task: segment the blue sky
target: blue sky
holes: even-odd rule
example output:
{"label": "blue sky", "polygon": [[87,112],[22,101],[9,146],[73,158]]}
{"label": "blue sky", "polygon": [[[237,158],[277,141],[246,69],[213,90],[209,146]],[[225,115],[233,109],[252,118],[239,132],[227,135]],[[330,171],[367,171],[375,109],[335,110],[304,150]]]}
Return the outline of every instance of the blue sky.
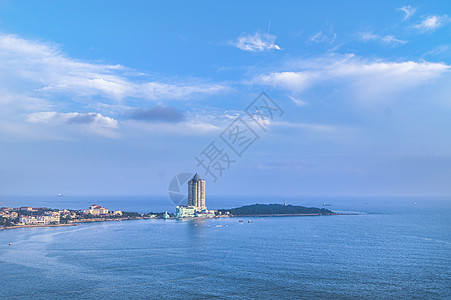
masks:
{"label": "blue sky", "polygon": [[[170,181],[177,173],[198,171],[208,181],[208,194],[295,195],[347,196],[416,195],[449,196],[451,191],[451,4],[447,1],[317,1],[311,2],[243,1],[126,1],[0,1],[0,194],[9,195],[164,195]],[[238,115],[260,136],[239,158],[221,143],[220,135]],[[243,111],[264,90],[283,110],[284,114],[268,121],[268,131],[261,130]],[[234,161],[215,182],[195,160],[213,140]]]}

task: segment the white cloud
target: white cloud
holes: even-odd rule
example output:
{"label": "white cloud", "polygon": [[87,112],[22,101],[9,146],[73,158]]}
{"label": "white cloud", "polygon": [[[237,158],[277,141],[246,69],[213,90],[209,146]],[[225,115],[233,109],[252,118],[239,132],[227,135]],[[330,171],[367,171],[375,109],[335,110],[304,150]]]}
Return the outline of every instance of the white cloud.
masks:
{"label": "white cloud", "polygon": [[[86,111],[86,107],[100,107],[106,104],[112,104],[117,105],[131,98],[145,100],[163,102],[167,100],[187,100],[215,94],[226,91],[227,87],[223,85],[206,83],[195,79],[188,79],[184,82],[179,80],[175,82],[160,80],[146,80],[145,76],[120,65],[112,65],[99,62],[84,61],[72,58],[64,54],[56,45],[40,41],[24,39],[17,36],[0,33],[0,131],[5,132],[13,132],[12,123],[18,128],[29,128],[27,121],[42,124],[47,120],[49,126],[56,126],[64,121],[73,122],[83,117],[92,119],[92,123],[82,125],[91,132],[108,135],[118,125],[116,121],[100,114],[90,113],[84,114],[75,112],[71,115],[57,112],[70,107],[76,111]],[[28,119],[23,117],[29,115]],[[50,111],[55,113],[46,113]]]}
{"label": "white cloud", "polygon": [[398,10],[403,11],[405,14],[403,21],[405,21],[409,19],[416,11],[416,8],[413,8],[409,5],[407,5],[397,9]]}
{"label": "white cloud", "polygon": [[118,101],[128,97],[142,98],[152,100],[161,100],[166,98],[179,99],[206,94],[212,94],[223,91],[227,88],[219,84],[197,83],[174,83],[155,81],[144,82],[131,79],[127,73],[134,73],[121,65],[111,65],[100,63],[82,61],[66,56],[54,45],[22,39],[14,35],[0,34],[0,87],[9,87],[20,84],[22,92],[26,87],[29,93],[39,94],[57,92],[66,93],[73,97],[85,97],[100,96]]}
{"label": "white cloud", "polygon": [[449,20],[448,16],[444,15],[445,16],[431,16],[424,18],[422,22],[414,26],[417,29],[422,32],[428,32],[433,31],[440,27]]}
{"label": "white cloud", "polygon": [[283,72],[273,72],[258,76],[254,79],[255,83],[274,87],[290,92],[292,97],[296,99],[304,92],[309,89],[320,88],[327,85],[329,90],[338,91],[345,91],[348,96],[352,98],[373,103],[388,101],[399,93],[425,84],[433,79],[437,79],[450,70],[451,66],[443,63],[404,61],[406,62],[393,62],[378,60],[365,60],[352,55],[342,56],[333,55],[325,58],[305,60],[293,62],[289,67],[298,71]]}
{"label": "white cloud", "polygon": [[380,36],[380,35],[369,32],[365,32],[360,34],[360,40],[364,42],[373,41],[377,41],[387,46],[398,46],[407,43],[407,41],[402,40],[398,39],[391,35]]}
{"label": "white cloud", "polygon": [[232,44],[243,51],[256,52],[260,52],[272,50],[272,49],[281,50],[279,46],[275,44],[276,36],[266,33],[256,33],[252,35],[248,34],[240,36],[237,41]]}
{"label": "white cloud", "polygon": [[48,124],[52,123],[57,125],[68,124],[79,124],[81,125],[86,124],[93,125],[106,128],[115,129],[118,127],[118,122],[112,118],[104,116],[98,113],[80,113],[76,112],[72,113],[46,112],[40,112],[36,113],[29,114],[27,120],[32,123],[41,123]]}
{"label": "white cloud", "polygon": [[272,86],[279,87],[298,93],[302,91],[311,85],[313,81],[315,81],[316,74],[308,71],[300,72],[290,72],[276,72],[268,74],[261,75],[257,80],[257,82]]}
{"label": "white cloud", "polygon": [[104,116],[98,113],[81,113],[75,112],[71,113],[49,112],[38,112],[34,113],[28,114],[27,119],[29,123],[45,125],[52,127],[59,127],[63,126],[68,127],[74,127],[96,134],[112,138],[119,136],[115,130],[118,129],[118,121],[112,118]]}

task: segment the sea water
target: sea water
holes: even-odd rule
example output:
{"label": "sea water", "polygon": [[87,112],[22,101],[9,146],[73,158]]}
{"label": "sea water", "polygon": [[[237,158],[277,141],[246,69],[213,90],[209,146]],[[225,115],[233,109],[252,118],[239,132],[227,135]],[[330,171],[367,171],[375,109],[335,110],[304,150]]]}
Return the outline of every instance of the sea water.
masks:
{"label": "sea water", "polygon": [[[212,208],[234,207],[244,204],[276,202],[321,207],[324,202],[331,203],[330,210],[358,213],[353,215],[297,217],[225,218],[202,220],[146,220],[92,223],[69,227],[45,228],[25,228],[0,231],[0,299],[60,299],[64,297],[79,299],[205,299],[209,298],[250,299],[372,298],[387,299],[449,299],[451,295],[451,199],[435,198],[284,198],[216,197],[209,202]],[[163,199],[140,197],[66,197],[62,198],[11,197],[0,199],[4,206],[29,205],[62,208],[83,208],[94,203],[114,209],[143,212],[173,209],[173,205]]]}

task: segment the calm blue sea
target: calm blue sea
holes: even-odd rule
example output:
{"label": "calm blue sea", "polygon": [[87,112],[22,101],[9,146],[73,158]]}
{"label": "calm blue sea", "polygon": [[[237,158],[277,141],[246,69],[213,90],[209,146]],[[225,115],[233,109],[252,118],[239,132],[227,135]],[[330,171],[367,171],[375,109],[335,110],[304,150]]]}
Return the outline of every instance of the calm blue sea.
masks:
{"label": "calm blue sea", "polygon": [[[427,198],[270,198],[217,197],[208,199],[209,208],[218,208],[238,206],[245,204],[277,202],[322,207],[323,202],[331,203],[331,210],[360,212],[356,215],[309,217],[282,217],[244,218],[241,224],[238,218],[227,218],[198,221],[150,220],[94,223],[71,227],[49,228],[29,228],[0,231],[0,299],[59,299],[63,298],[86,299],[205,299],[209,298],[240,299],[317,299],[451,299],[451,199]],[[0,197],[1,206],[29,205],[79,209],[95,203],[114,209],[143,212],[173,210],[173,206],[165,197]]]}

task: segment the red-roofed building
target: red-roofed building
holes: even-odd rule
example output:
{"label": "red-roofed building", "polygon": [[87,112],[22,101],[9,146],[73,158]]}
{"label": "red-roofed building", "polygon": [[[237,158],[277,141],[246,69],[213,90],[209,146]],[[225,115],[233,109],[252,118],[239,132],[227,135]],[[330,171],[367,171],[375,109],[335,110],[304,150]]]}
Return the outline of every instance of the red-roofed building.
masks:
{"label": "red-roofed building", "polygon": [[91,205],[89,209],[85,209],[83,212],[86,214],[97,215],[104,215],[108,214],[109,210],[101,206],[94,204],[92,205]]}

